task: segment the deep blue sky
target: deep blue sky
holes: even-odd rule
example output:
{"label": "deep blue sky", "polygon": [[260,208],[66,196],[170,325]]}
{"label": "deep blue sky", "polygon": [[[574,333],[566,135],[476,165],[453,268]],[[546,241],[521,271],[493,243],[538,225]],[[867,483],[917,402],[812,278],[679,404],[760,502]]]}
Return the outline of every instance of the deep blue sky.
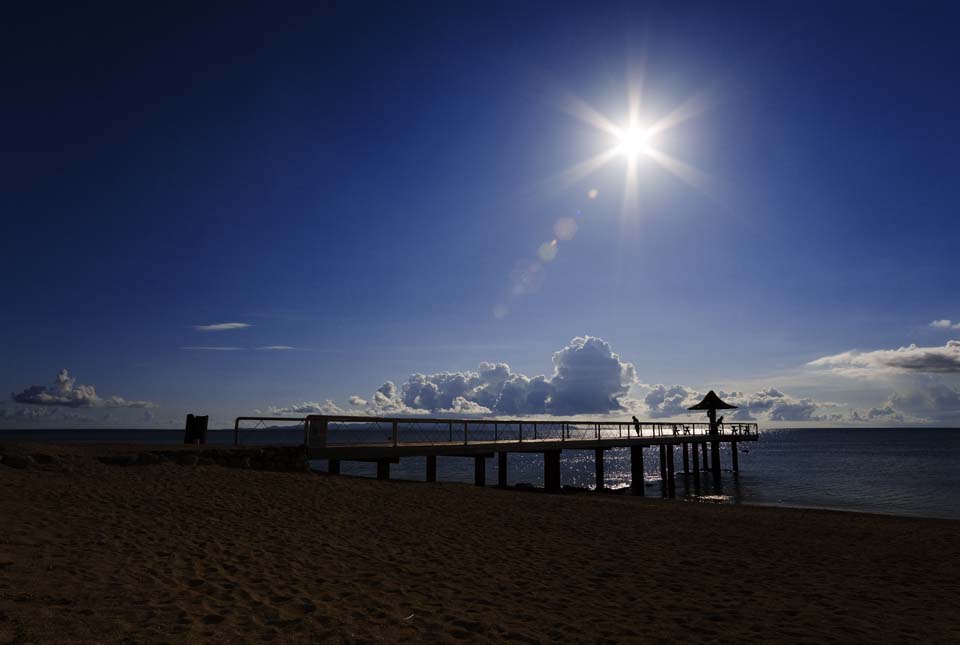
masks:
{"label": "deep blue sky", "polygon": [[[3,18],[0,197],[5,304],[0,321],[0,384],[8,393],[51,382],[61,367],[100,395],[155,402],[157,421],[208,411],[223,418],[303,401],[345,400],[416,372],[475,369],[480,361],[505,361],[518,373],[551,375],[551,354],[584,334],[600,337],[636,369],[638,383],[749,390],[775,386],[796,397],[881,409],[895,393],[930,386],[954,388],[956,370],[865,375],[811,374],[807,362],[848,351],[942,346],[960,332],[929,326],[934,319],[957,319],[958,159],[957,18],[946,4],[819,4],[453,3],[133,4],[49,7]],[[722,185],[721,197],[709,197],[644,157],[638,163],[639,205],[623,213],[624,159],[618,158],[586,179],[564,187],[547,180],[611,145],[609,136],[572,117],[558,104],[557,93],[573,93],[618,124],[625,123],[631,61],[646,59],[641,117],[649,123],[703,92],[708,110],[662,134],[657,145]],[[580,229],[539,272],[543,282],[531,293],[510,294],[516,263],[533,261],[560,217],[575,217]],[[266,352],[186,350],[182,346],[301,347]],[[199,332],[193,326],[227,322],[252,324],[241,331]]]}

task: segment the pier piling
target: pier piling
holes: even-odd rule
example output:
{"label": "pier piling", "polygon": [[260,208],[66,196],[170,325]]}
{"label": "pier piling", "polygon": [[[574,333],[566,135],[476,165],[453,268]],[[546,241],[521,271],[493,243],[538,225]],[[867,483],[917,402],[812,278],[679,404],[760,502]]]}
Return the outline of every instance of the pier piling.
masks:
{"label": "pier piling", "polygon": [[645,484],[643,454],[643,447],[634,445],[630,447],[631,455],[631,490],[634,495],[645,495]]}
{"label": "pier piling", "polygon": [[500,451],[498,454],[498,486],[504,489],[507,485],[508,453],[505,451]]}
{"label": "pier piling", "polygon": [[595,451],[595,470],[596,490],[603,490],[605,486],[604,461],[604,450],[598,447]]}
{"label": "pier piling", "polygon": [[738,447],[736,441],[732,441],[730,445],[732,460],[732,469],[734,473],[739,472],[738,453]]}
{"label": "pier piling", "polygon": [[437,476],[437,459],[436,455],[426,455],[426,481],[431,483],[436,482]]}
{"label": "pier piling", "polygon": [[390,475],[390,460],[386,459],[378,459],[377,462],[377,480],[388,480]]}
{"label": "pier piling", "polygon": [[667,491],[669,497],[674,497],[675,493],[675,465],[674,460],[675,454],[675,448],[672,444],[666,447],[667,455]]}
{"label": "pier piling", "polygon": [[485,486],[485,464],[486,458],[482,455],[477,455],[474,457],[475,465],[475,485],[480,486]]}
{"label": "pier piling", "polygon": [[682,450],[683,464],[684,474],[689,474],[690,470],[689,463],[689,443],[682,443]]}
{"label": "pier piling", "polygon": [[329,459],[328,462],[328,468],[327,472],[330,474],[340,474],[341,470],[341,463],[339,459]]}
{"label": "pier piling", "polygon": [[560,472],[560,451],[549,451],[543,453],[544,457],[544,489],[548,492],[559,492],[561,488],[560,481],[561,481]]}
{"label": "pier piling", "polygon": [[666,445],[660,443],[659,448],[659,458],[661,478],[662,482],[666,482],[667,478],[666,451]]}
{"label": "pier piling", "polygon": [[692,449],[693,466],[694,484],[695,487],[698,491],[700,487],[700,461],[699,457],[700,453],[696,444],[693,444]]}

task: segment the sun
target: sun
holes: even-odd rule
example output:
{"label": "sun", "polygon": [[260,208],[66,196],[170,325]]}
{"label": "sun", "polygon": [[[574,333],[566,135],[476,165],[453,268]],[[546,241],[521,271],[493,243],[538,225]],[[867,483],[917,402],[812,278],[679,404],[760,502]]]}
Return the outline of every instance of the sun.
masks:
{"label": "sun", "polygon": [[706,111],[715,103],[720,86],[715,82],[681,103],[662,117],[645,120],[653,116],[641,104],[642,88],[642,73],[638,73],[627,87],[628,103],[624,121],[619,124],[574,94],[563,90],[558,93],[557,104],[561,110],[604,133],[611,145],[594,155],[567,168],[548,181],[552,184],[566,189],[619,158],[623,160],[624,172],[622,218],[638,212],[638,190],[642,171],[655,165],[667,171],[693,188],[718,201],[716,181],[697,168],[669,154],[663,149],[665,133]]}
{"label": "sun", "polygon": [[648,132],[641,128],[636,126],[631,126],[623,131],[619,136],[620,142],[618,149],[620,153],[630,158],[634,158],[646,151],[647,147]]}

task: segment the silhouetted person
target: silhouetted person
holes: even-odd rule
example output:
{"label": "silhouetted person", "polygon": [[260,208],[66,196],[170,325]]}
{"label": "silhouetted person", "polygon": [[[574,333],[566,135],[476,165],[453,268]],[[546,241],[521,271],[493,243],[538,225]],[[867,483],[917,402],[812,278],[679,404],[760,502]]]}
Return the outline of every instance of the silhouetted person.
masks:
{"label": "silhouetted person", "polygon": [[634,415],[632,418],[636,432],[638,437],[641,436],[641,430],[640,423],[637,417]]}
{"label": "silhouetted person", "polygon": [[724,419],[724,416],[722,416],[717,420],[716,424],[717,422],[718,433],[722,425]]}

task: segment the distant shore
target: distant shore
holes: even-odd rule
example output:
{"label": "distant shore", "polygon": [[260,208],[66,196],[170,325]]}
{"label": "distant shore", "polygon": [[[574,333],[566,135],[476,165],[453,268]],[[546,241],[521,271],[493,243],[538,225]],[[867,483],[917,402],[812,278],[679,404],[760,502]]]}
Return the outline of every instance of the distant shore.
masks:
{"label": "distant shore", "polygon": [[125,449],[98,446],[0,445],[0,578],[0,642],[263,642],[310,642],[319,640],[576,642],[657,640],[894,641],[960,641],[960,624],[951,610],[960,602],[960,521],[783,508],[713,505],[612,495],[534,495],[459,484],[408,484],[299,472],[272,472],[208,465],[189,459],[150,464],[117,458]]}

